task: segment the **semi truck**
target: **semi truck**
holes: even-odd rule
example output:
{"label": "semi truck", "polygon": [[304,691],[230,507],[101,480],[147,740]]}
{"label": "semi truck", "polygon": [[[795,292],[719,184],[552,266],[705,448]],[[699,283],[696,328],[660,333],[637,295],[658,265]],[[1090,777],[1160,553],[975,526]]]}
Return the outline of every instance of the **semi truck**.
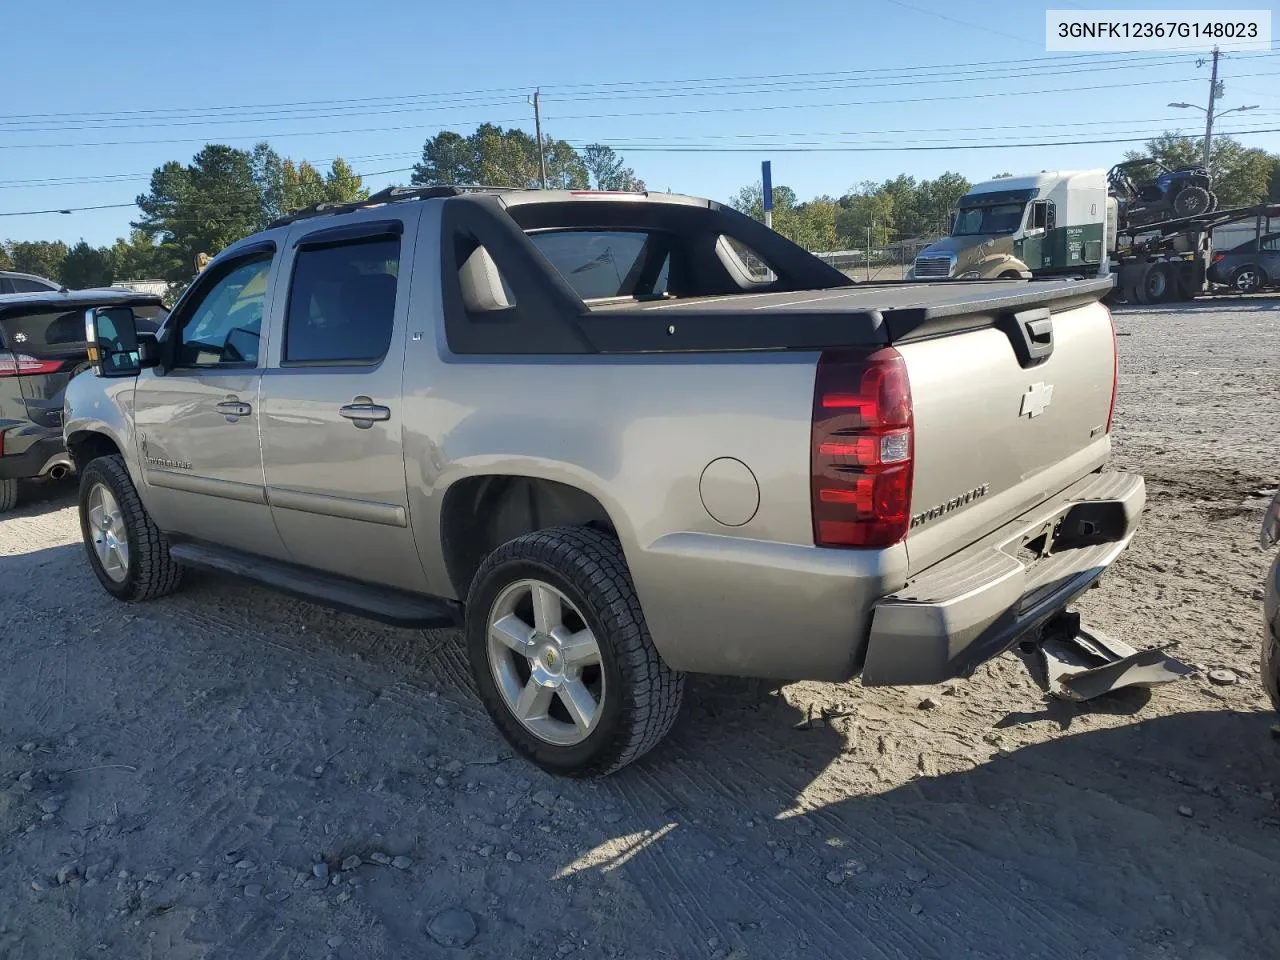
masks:
{"label": "semi truck", "polygon": [[1027,176],[998,178],[974,185],[959,201],[950,234],[921,251],[905,279],[916,281],[1009,279],[1062,276],[1114,276],[1113,300],[1146,304],[1189,299],[1209,290],[1208,269],[1213,257],[1213,233],[1220,226],[1254,219],[1258,236],[1269,231],[1270,217],[1280,216],[1280,205],[1269,204],[1220,210],[1131,226],[1123,223],[1116,198],[1109,193],[1107,171],[1097,170],[1043,172]]}

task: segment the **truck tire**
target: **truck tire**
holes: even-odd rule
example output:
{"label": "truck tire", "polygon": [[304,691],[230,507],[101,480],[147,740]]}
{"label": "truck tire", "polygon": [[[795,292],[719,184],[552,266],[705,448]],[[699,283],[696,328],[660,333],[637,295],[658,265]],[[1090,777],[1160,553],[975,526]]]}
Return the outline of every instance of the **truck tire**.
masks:
{"label": "truck tire", "polygon": [[1145,305],[1159,304],[1169,299],[1174,286],[1171,276],[1163,264],[1156,263],[1150,265],[1143,274],[1141,282],[1134,289],[1139,302]]}
{"label": "truck tire", "polygon": [[1280,711],[1280,647],[1274,637],[1269,635],[1264,639],[1261,663],[1261,670],[1264,687],[1275,711]]}
{"label": "truck tire", "polygon": [[666,737],[675,720],[683,698],[684,675],[664,665],[650,636],[620,545],[614,536],[586,527],[558,527],[524,535],[497,548],[480,566],[469,591],[465,631],[469,658],[480,698],[502,734],[519,753],[550,772],[580,777],[608,775],[639,758]]}
{"label": "truck tire", "polygon": [[1182,217],[1198,216],[1210,211],[1212,204],[1212,196],[1206,188],[1198,186],[1190,185],[1183,188],[1175,197],[1173,201],[1173,208],[1176,215]]}
{"label": "truck tire", "polygon": [[0,514],[13,509],[16,506],[18,498],[18,481],[13,478],[0,479]]}
{"label": "truck tire", "polygon": [[118,454],[91,460],[80,477],[79,510],[83,541],[92,569],[105,590],[115,598],[128,602],[148,601],[171,593],[181,584],[182,567],[170,557],[168,539],[155,525],[143,506],[122,459]]}

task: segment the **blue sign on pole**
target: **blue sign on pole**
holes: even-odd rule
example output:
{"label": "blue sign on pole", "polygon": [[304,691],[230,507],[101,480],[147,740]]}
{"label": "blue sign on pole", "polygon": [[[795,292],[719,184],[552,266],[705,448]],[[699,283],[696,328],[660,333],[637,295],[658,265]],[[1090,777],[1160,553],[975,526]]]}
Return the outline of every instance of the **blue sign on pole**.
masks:
{"label": "blue sign on pole", "polygon": [[771,174],[771,161],[762,161],[762,181],[763,209],[770,212],[773,208]]}

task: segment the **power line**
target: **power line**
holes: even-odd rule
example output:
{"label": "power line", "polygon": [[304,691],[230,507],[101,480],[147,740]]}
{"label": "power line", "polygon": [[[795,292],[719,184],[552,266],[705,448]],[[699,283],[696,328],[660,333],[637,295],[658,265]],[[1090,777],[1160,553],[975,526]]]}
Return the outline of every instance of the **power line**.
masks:
{"label": "power line", "polygon": [[[130,202],[71,207],[66,207],[24,211],[0,211],[0,216],[20,216],[54,214],[62,214],[109,209],[120,209],[138,206],[135,201]],[[411,171],[414,167],[402,167],[366,172],[352,172],[354,177],[362,179]],[[231,200],[238,202],[248,199],[244,194],[226,195]],[[202,194],[203,199],[217,202],[218,194]],[[169,222],[187,222],[189,221],[175,220]],[[216,221],[220,218],[211,218]]]}
{"label": "power line", "polygon": [[[783,110],[828,109],[835,107],[897,105],[908,103],[928,103],[1001,97],[1037,96],[1049,94],[1065,94],[1114,89],[1114,83],[1054,89],[1013,90],[894,99],[790,104],[763,104],[748,106],[713,107],[679,110],[615,112],[588,114],[564,114],[553,117],[559,121],[707,115],[721,113],[745,113]],[[327,136],[377,132],[382,133],[429,129],[437,124],[409,124],[405,125],[322,130],[284,131],[269,133],[223,136],[217,140],[262,140],[304,136]],[[189,137],[139,140],[99,141],[67,143],[9,144],[0,145],[0,150],[33,149],[59,149],[127,145],[151,145],[208,142],[208,137]],[[1177,80],[1134,81],[1126,84],[1126,88],[1157,85],[1166,86],[1176,83],[1201,82],[1193,77]],[[466,126],[484,122],[503,124],[518,124],[525,121],[524,116],[510,119],[475,121],[455,121],[454,126]],[[1249,77],[1268,77],[1280,75],[1275,71],[1239,75]]]}
{"label": "power line", "polygon": [[[132,117],[151,116],[171,124],[188,118],[210,118],[260,113],[287,114],[342,110],[367,111],[369,106],[381,107],[414,104],[420,109],[442,109],[477,104],[485,94],[484,106],[492,106],[495,95],[503,102],[523,101],[524,92],[510,87],[487,90],[288,102],[197,108],[156,108],[122,111],[0,115],[0,124],[25,126],[28,132],[48,132],[45,128],[29,128],[29,124],[64,119],[87,123],[119,123]],[[643,81],[549,86],[545,89],[597,91],[595,95],[570,95],[559,98],[570,102],[603,99],[644,99],[661,96],[704,96],[710,88],[694,85],[725,82],[754,84],[751,89],[725,92],[739,94],[760,92],[758,88],[824,80],[834,86],[815,89],[835,89],[843,83],[861,83],[868,86],[903,84],[865,84],[865,80],[879,73],[891,79],[898,76],[910,84],[935,82],[920,79],[916,71],[938,69],[932,66],[907,67],[712,78],[662,83]],[[1111,58],[1094,55],[1084,63],[1068,63],[1087,54],[1037,58],[1050,64],[1075,68],[1056,72],[1035,66],[1036,60],[995,61],[978,64],[947,65],[936,76],[936,83],[961,79],[1004,79],[1025,75],[1045,76],[1112,69],[1126,69],[1174,64],[1182,61],[1163,50],[1150,55],[1117,55]],[[1244,58],[1275,55],[1273,51],[1263,51]],[[642,90],[641,94],[619,94],[618,90]]]}
{"label": "power line", "polygon": [[[1138,63],[1099,61],[1058,70],[1020,67],[1003,69],[999,75],[990,70],[940,75],[936,78],[913,78],[868,82],[856,79],[807,82],[802,86],[789,81],[785,89],[773,90],[762,88],[781,85],[757,84],[737,89],[686,89],[678,87],[656,87],[641,93],[614,93],[561,97],[558,101],[577,103],[772,95],[784,93],[811,93],[850,89],[874,89],[958,83],[1001,82],[1018,79],[1089,74],[1171,65],[1182,62],[1180,58]],[[115,130],[264,123],[338,116],[382,116],[409,113],[446,112],[469,106],[492,107],[510,106],[524,101],[509,97],[497,101],[476,99],[419,103],[416,97],[407,97],[368,107],[337,104],[251,113],[190,113],[138,123],[120,117],[51,126],[30,126],[34,121],[0,121],[0,133],[21,134],[99,130]]]}
{"label": "power line", "polygon": [[[957,142],[914,145],[874,145],[782,146],[775,144],[732,146],[676,145],[631,146],[624,148],[634,152],[695,153],[756,153],[762,150],[778,153],[855,153],[878,152],[933,152],[942,151],[1016,149],[1020,148],[1110,145],[1146,141],[1150,136],[1138,136],[1080,140],[1066,140],[1027,142],[969,143]],[[19,216],[72,213],[105,209],[120,209],[136,206],[135,202],[26,211],[2,211],[0,216]],[[1260,129],[1234,130],[1220,135],[1235,137],[1280,132],[1280,126]],[[354,174],[362,178],[405,172],[414,168],[408,167]]]}
{"label": "power line", "polygon": [[[642,146],[627,146],[628,152],[703,153],[735,153],[744,152],[757,153],[763,150],[778,153],[814,153],[905,152],[1012,149],[1035,147],[1086,146],[1142,142],[1152,138],[1149,134],[1144,136],[1083,140],[1068,140],[1024,142],[972,143],[955,142],[927,145],[903,145],[895,144],[873,145],[854,144],[846,145],[788,146],[774,144],[750,145],[727,147],[698,145]],[[1242,136],[1280,132],[1280,126],[1228,132],[1221,136]],[[599,141],[609,146],[608,140]]]}
{"label": "power line", "polygon": [[[810,137],[866,136],[913,133],[936,133],[1027,130],[1053,130],[1069,127],[1089,127],[1127,125],[1134,121],[1125,120],[1095,120],[1072,122],[1047,122],[1024,124],[948,127],[865,129],[853,131],[836,130],[740,134],[708,134],[610,138],[610,144],[622,150],[630,149],[630,145],[683,140],[734,140],[784,138],[789,140]],[[127,174],[95,175],[84,177],[64,177],[0,181],[0,189],[31,189],[127,182],[141,182],[150,180],[152,171]],[[392,160],[419,157],[420,151],[389,154],[328,158],[306,162],[321,168],[337,159],[345,159],[349,162]],[[1176,123],[1181,127],[1188,124],[1187,114],[1169,117],[1151,118],[1150,123]],[[586,145],[595,141],[575,140],[571,143]]]}
{"label": "power line", "polygon": [[989,27],[950,17],[946,15],[915,6],[900,0],[886,0],[899,7],[939,19],[947,22],[1025,43],[1032,43],[1027,38],[1002,32]]}

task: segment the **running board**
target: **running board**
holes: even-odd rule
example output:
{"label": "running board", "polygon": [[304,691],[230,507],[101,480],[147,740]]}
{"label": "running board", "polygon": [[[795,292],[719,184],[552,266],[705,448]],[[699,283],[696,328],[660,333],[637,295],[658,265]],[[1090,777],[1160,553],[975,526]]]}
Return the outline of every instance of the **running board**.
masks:
{"label": "running board", "polygon": [[399,627],[429,629],[458,627],[463,621],[463,606],[458,602],[364,583],[347,578],[223,548],[188,542],[171,545],[170,555],[181,564],[245,578],[279,591],[335,609],[360,615]]}
{"label": "running board", "polygon": [[1194,672],[1193,668],[1169,656],[1157,648],[1140,651],[1116,639],[1083,627],[1078,613],[1065,612],[1046,624],[1039,641],[1029,645],[1038,655],[1043,676],[1037,678],[1051,696],[1077,702],[1091,700],[1124,687],[1148,687],[1177,680]]}

